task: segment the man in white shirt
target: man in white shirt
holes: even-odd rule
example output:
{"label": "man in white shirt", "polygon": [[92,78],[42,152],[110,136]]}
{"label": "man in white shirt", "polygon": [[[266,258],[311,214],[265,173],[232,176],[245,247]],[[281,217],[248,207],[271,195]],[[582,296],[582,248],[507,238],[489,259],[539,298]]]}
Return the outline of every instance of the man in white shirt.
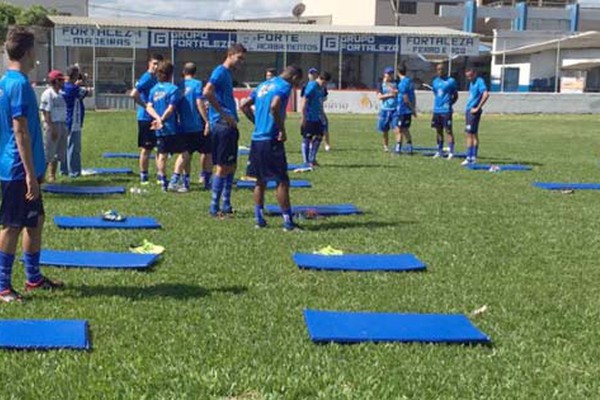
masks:
{"label": "man in white shirt", "polygon": [[68,133],[66,126],[66,104],[61,93],[61,90],[64,84],[64,76],[60,70],[51,70],[48,75],[49,87],[42,93],[40,101],[40,109],[42,113],[44,149],[47,165],[48,163],[48,173],[47,182],[54,182],[56,178],[57,162],[65,163],[66,148]]}

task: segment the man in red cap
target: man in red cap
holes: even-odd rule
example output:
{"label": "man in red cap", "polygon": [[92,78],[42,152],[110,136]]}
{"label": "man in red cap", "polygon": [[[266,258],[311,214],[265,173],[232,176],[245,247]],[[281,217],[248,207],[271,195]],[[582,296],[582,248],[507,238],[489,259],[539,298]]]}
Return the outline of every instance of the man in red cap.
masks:
{"label": "man in red cap", "polygon": [[56,178],[57,162],[66,163],[65,157],[68,133],[66,126],[66,119],[67,113],[65,101],[61,93],[65,78],[62,72],[58,70],[51,70],[48,75],[48,80],[49,86],[42,94],[40,100],[40,109],[42,113],[43,125],[43,137],[46,162],[48,165],[48,182],[54,182]]}

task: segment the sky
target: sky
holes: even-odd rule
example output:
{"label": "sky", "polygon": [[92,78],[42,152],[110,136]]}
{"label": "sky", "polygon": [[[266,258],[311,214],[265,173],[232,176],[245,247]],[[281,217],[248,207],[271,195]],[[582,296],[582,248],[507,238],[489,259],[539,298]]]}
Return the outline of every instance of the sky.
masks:
{"label": "sky", "polygon": [[[89,0],[89,12],[91,17],[113,17],[117,16],[143,18],[180,18],[199,19],[231,19],[263,17],[291,16],[291,11],[294,5],[300,2],[300,0]],[[176,3],[176,7],[170,6]]]}

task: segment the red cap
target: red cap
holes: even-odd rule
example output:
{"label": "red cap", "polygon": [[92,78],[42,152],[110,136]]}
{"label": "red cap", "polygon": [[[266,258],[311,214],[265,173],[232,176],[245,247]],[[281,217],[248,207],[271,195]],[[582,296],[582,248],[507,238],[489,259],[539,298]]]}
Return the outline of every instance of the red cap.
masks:
{"label": "red cap", "polygon": [[53,70],[48,73],[48,79],[49,81],[64,80],[65,78],[63,74],[60,70]]}

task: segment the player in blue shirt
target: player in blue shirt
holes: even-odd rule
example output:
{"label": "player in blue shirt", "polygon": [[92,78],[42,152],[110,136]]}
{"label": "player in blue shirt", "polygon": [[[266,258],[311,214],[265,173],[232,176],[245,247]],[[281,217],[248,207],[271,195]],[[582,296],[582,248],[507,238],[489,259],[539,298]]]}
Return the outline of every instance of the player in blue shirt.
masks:
{"label": "player in blue shirt", "polygon": [[397,115],[397,100],[398,92],[396,83],[394,81],[394,68],[388,67],[384,69],[383,80],[377,92],[377,96],[380,101],[380,109],[377,127],[378,131],[382,133],[383,145],[384,152],[389,152],[389,129],[396,129],[398,124]]}
{"label": "player in blue shirt", "polygon": [[45,174],[46,164],[36,96],[26,75],[34,68],[36,59],[34,48],[35,38],[32,32],[22,27],[11,27],[5,41],[5,51],[8,57],[7,71],[0,81],[0,176],[2,195],[0,214],[2,228],[0,232],[0,302],[19,302],[23,299],[12,287],[12,272],[16,249],[21,231],[25,231],[22,242],[26,279],[25,291],[30,292],[39,289],[58,289],[64,286],[63,282],[48,279],[40,272],[40,253],[45,212],[39,186]]}
{"label": "player in blue shirt", "polygon": [[447,158],[452,159],[454,155],[454,138],[452,124],[453,106],[458,99],[457,83],[454,78],[448,77],[446,68],[444,64],[438,64],[436,67],[437,76],[432,83],[432,89],[434,96],[432,127],[436,130],[438,151],[434,154],[433,158],[443,157],[444,138],[443,134],[445,129],[448,139],[449,150]]}
{"label": "player in blue shirt", "polygon": [[400,80],[398,84],[398,107],[397,111],[398,117],[398,128],[395,151],[396,154],[401,154],[402,150],[402,143],[405,138],[407,145],[407,152],[412,155],[413,151],[412,140],[410,133],[410,129],[412,121],[412,117],[417,115],[416,112],[416,100],[414,84],[411,78],[407,76],[407,71],[406,66],[402,65],[398,69]]}
{"label": "player in blue shirt", "polygon": [[68,131],[68,141],[65,162],[61,164],[61,174],[73,177],[81,175],[81,143],[82,131],[85,114],[84,98],[90,95],[91,89],[85,87],[85,76],[81,74],[79,67],[76,64],[69,67],[66,72],[67,78],[63,87],[62,92],[67,107],[66,120]]}
{"label": "player in blue shirt", "polygon": [[140,150],[139,166],[140,170],[140,178],[141,184],[148,184],[148,179],[149,157],[156,144],[156,134],[151,130],[152,118],[146,111],[150,91],[157,82],[156,77],[156,72],[159,62],[163,61],[162,55],[158,54],[152,54],[148,60],[148,70],[140,77],[130,95],[138,105],[137,113],[138,129],[138,146]]}
{"label": "player in blue shirt", "polygon": [[469,97],[467,101],[465,118],[466,122],[465,128],[467,148],[467,158],[463,161],[462,165],[475,164],[478,153],[478,148],[479,144],[478,135],[480,119],[483,111],[483,107],[488,100],[490,95],[484,80],[479,76],[473,66],[468,66],[465,72],[465,75],[469,82]]}
{"label": "player in blue shirt", "polygon": [[[302,70],[295,66],[288,66],[279,77],[275,77],[260,84],[252,93],[249,99],[242,106],[242,112],[255,124],[247,170],[247,175],[257,178],[254,194],[256,228],[263,228],[267,226],[263,211],[266,186],[269,180],[277,181],[277,189],[276,196],[282,212],[284,230],[288,232],[299,228],[294,224],[289,194],[289,181],[284,143],[287,139],[285,125],[286,109],[292,88],[298,86],[302,79]],[[255,105],[255,112],[252,111],[251,105]]]}
{"label": "player in blue shirt", "polygon": [[308,83],[301,94],[301,133],[303,138],[301,147],[304,163],[312,167],[319,166],[316,157],[323,137],[324,131],[323,117],[324,113],[323,108],[323,104],[326,84],[331,80],[331,76],[328,72],[324,72],[318,75],[316,80]]}
{"label": "player in blue shirt", "polygon": [[204,184],[204,189],[208,191],[212,172],[212,162],[210,133],[207,110],[202,92],[203,88],[203,82],[194,78],[197,70],[195,63],[189,62],[184,65],[183,72],[184,79],[179,86],[183,97],[178,107],[181,133],[185,136],[186,147],[189,157],[185,159],[185,153],[182,153],[176,162],[175,171],[177,175],[183,173],[183,186],[178,188],[178,192],[187,192],[190,188],[190,181],[191,159],[194,152],[200,153],[200,165],[201,169],[200,178],[200,182]]}
{"label": "player in blue shirt", "polygon": [[[236,43],[229,47],[225,61],[214,69],[204,89],[204,95],[209,103],[209,117],[212,142],[212,149],[213,161],[216,166],[212,184],[212,195],[209,213],[213,216],[231,215],[234,211],[231,202],[231,196],[233,180],[237,165],[238,143],[239,137],[237,107],[234,97],[232,71],[242,66],[245,59],[246,51],[244,46]],[[220,209],[220,200],[223,195],[223,207]]]}
{"label": "player in blue shirt", "polygon": [[146,110],[153,119],[151,128],[155,131],[157,142],[157,168],[163,191],[176,190],[179,179],[179,176],[175,171],[170,181],[167,180],[166,173],[166,162],[169,154],[183,154],[183,160],[190,158],[186,148],[185,136],[181,134],[178,123],[177,107],[182,98],[182,94],[177,86],[171,83],[174,69],[173,65],[169,62],[161,61],[157,69],[157,73],[158,83],[152,88],[150,92]]}

